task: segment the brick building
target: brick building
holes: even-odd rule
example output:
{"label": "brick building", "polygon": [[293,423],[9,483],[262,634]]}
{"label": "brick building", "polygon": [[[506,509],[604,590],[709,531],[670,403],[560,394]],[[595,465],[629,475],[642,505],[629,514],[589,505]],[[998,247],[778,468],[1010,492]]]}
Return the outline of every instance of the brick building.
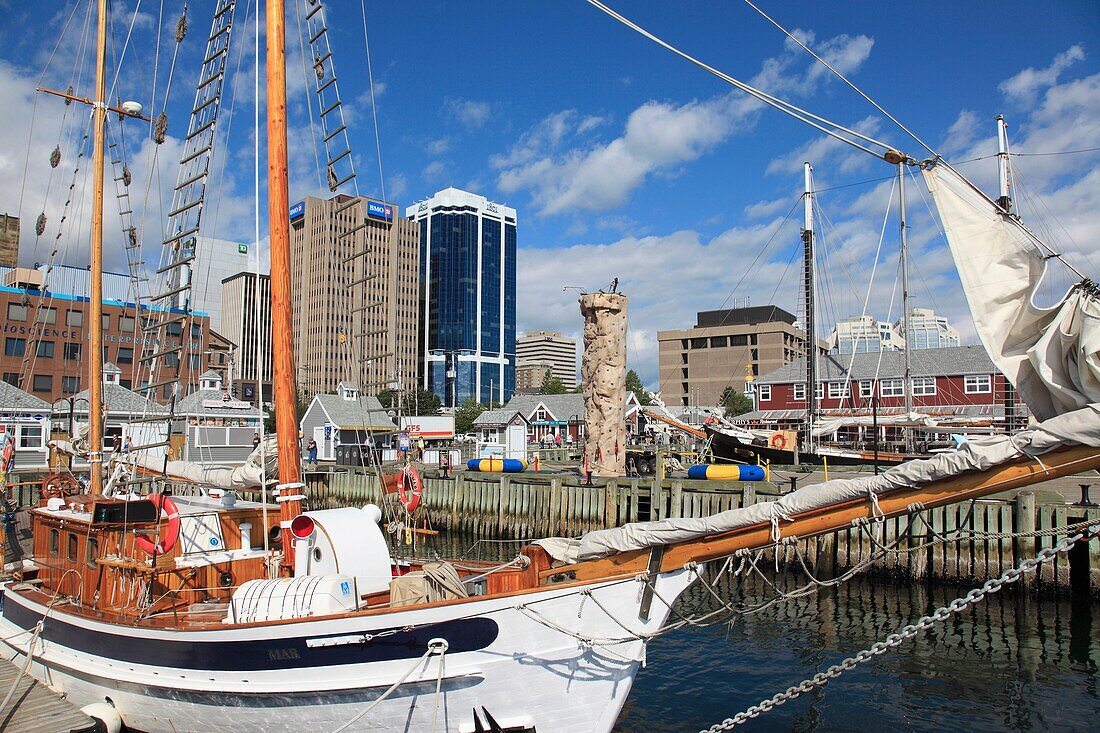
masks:
{"label": "brick building", "polygon": [[[690,329],[658,331],[660,391],[668,406],[716,405],[727,386],[743,392],[752,378],[771,372],[805,354],[806,334],[795,323],[795,316],[776,306],[768,305],[712,311],[697,312],[697,324]],[[819,349],[824,351],[826,344],[819,340]]]}
{"label": "brick building", "polygon": [[[0,294],[0,371],[3,381],[21,388],[46,401],[75,395],[87,387],[87,353],[90,336],[87,326],[89,299],[84,292],[57,292],[45,289],[42,271],[5,268]],[[135,304],[126,300],[130,278],[119,274],[105,274],[103,307],[104,351],[102,359],[117,365],[120,371],[119,385],[129,389],[163,380],[148,380],[147,369],[139,365],[142,355],[180,346],[183,350],[163,357],[173,361],[182,358],[180,377],[184,395],[207,367],[203,353],[210,340],[208,318],[204,315],[195,315],[188,328],[188,338],[184,338],[184,324],[177,322],[167,327],[167,343],[163,344],[141,333]],[[162,402],[171,396],[175,383],[160,386],[154,398]],[[57,282],[67,282],[64,276],[87,272],[78,268],[61,267]],[[143,317],[151,317],[154,312],[142,307]]]}

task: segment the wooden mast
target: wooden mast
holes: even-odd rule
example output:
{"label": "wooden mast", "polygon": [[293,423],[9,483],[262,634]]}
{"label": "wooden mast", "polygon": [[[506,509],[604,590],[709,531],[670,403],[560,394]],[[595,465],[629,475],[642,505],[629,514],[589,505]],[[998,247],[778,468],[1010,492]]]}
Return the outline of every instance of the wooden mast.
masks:
{"label": "wooden mast", "polygon": [[107,0],[98,0],[98,15],[96,81],[93,111],[93,152],[92,171],[93,189],[90,276],[90,353],[85,356],[89,362],[89,407],[90,447],[89,460],[91,493],[96,496],[102,494],[103,484],[102,462],[103,458],[103,331],[102,326],[103,178],[106,116],[105,61],[107,15]]}
{"label": "wooden mast", "polygon": [[270,238],[274,399],[279,462],[279,498],[285,567],[293,567],[293,542],[289,524],[301,511],[302,492],[300,450],[298,439],[297,392],[293,350],[289,231],[289,201],[288,186],[284,0],[268,0],[266,7],[266,61],[269,213]]}

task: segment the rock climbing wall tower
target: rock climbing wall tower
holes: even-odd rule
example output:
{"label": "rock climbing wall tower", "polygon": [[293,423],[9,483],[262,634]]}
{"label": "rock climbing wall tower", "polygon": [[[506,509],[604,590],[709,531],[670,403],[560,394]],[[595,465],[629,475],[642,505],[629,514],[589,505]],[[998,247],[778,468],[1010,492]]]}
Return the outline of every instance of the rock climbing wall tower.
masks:
{"label": "rock climbing wall tower", "polygon": [[625,427],[627,296],[616,293],[592,293],[582,295],[579,302],[585,322],[583,336],[584,349],[581,370],[586,424],[585,455],[594,476],[625,476],[626,460],[626,432]]}

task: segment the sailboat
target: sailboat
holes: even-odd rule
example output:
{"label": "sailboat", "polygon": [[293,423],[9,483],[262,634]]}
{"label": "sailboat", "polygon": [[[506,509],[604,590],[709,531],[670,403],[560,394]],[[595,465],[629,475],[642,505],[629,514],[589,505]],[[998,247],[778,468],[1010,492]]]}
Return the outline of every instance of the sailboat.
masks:
{"label": "sailboat", "polygon": [[[902,452],[873,449],[869,450],[823,443],[818,423],[838,424],[851,417],[840,415],[824,420],[818,408],[817,388],[805,388],[806,408],[801,435],[791,432],[746,429],[725,422],[715,421],[705,425],[715,456],[722,461],[764,461],[779,465],[796,465],[800,463],[852,466],[867,465],[896,465],[911,459],[929,457],[912,451]],[[818,352],[814,327],[816,311],[815,273],[816,269],[814,213],[814,190],[811,164],[807,161],[804,165],[804,182],[803,199],[804,219],[801,235],[803,246],[803,311],[805,315],[804,327],[807,334],[804,357],[805,371],[805,385],[819,385]],[[913,412],[910,382],[909,349],[904,349],[904,386],[905,414],[897,418],[884,418],[881,423],[923,425]],[[902,275],[907,282],[907,268],[904,187],[904,165],[898,169],[901,197]],[[903,285],[903,309],[908,312],[908,286],[906,281]],[[852,381],[845,374],[845,382]]]}
{"label": "sailboat", "polygon": [[[390,557],[377,506],[302,512],[304,493],[298,451],[290,312],[283,2],[267,2],[268,152],[278,458],[277,518],[270,518],[264,505],[209,491],[197,496],[104,496],[101,463],[93,460],[91,493],[55,492],[32,509],[34,560],[2,588],[1,644],[17,664],[79,704],[105,703],[130,727],[148,733],[198,731],[469,731],[483,729],[479,710],[493,729],[505,731],[611,731],[645,657],[649,640],[668,628],[674,602],[710,562],[749,549],[847,528],[855,521],[899,515],[1100,467],[1100,387],[1094,359],[1053,360],[1037,371],[1021,346],[1021,331],[1050,325],[1058,338],[1094,344],[1098,294],[1089,284],[1076,288],[1056,312],[1034,311],[1026,301],[1037,250],[1018,225],[937,161],[924,168],[948,214],[962,219],[963,250],[974,237],[993,238],[999,247],[977,248],[1003,272],[1000,284],[1018,287],[1023,304],[1013,311],[1003,299],[980,311],[1011,347],[995,349],[1008,376],[1019,379],[1044,422],[1013,438],[1002,436],[974,440],[957,453],[909,463],[878,476],[802,489],[780,499],[709,517],[634,524],[573,539],[547,538],[524,548],[515,562],[498,565],[400,562]],[[255,487],[262,454],[238,471],[204,477],[231,487]],[[1075,352],[1062,342],[1043,351],[1052,357]],[[96,99],[102,100],[103,56],[100,51]],[[96,106],[98,136],[102,134],[103,106]],[[100,36],[103,40],[105,2],[100,2]],[[93,401],[93,431],[100,418]],[[167,465],[173,476],[185,467]],[[1050,344],[1037,334],[1032,344]]]}

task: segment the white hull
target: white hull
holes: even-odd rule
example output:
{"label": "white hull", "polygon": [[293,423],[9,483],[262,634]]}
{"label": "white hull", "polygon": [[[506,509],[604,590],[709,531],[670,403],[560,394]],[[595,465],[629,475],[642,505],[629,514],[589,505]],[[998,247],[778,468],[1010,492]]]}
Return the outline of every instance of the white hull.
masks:
{"label": "white hull", "polygon": [[[472,732],[474,709],[486,708],[501,725],[534,727],[539,731],[611,731],[646,652],[638,639],[605,645],[598,640],[627,638],[627,632],[650,634],[665,622],[670,612],[661,599],[672,602],[696,576],[687,569],[659,575],[648,621],[638,619],[644,584],[636,578],[487,599],[437,608],[412,609],[371,616],[250,625],[198,631],[167,631],[103,624],[71,615],[57,607],[50,611],[35,651],[34,677],[63,692],[78,706],[110,699],[128,726],[147,733],[278,731],[321,733],[339,728],[364,710],[410,670],[416,670],[384,700],[347,729],[351,731],[430,731],[437,715],[436,731]],[[22,664],[31,633],[25,632],[47,609],[8,591],[0,629],[9,657]],[[297,652],[288,640],[303,642],[312,650],[321,639],[344,655],[388,655],[390,659],[301,667],[312,651]],[[446,639],[451,650],[445,654],[441,692],[436,694],[440,657],[423,658],[427,637]],[[243,663],[244,671],[220,656],[236,648],[265,651],[264,664]],[[178,666],[138,662],[143,644],[153,656],[178,653],[189,659]],[[123,640],[118,654],[101,643],[98,650],[72,648],[67,639]],[[528,615],[597,642],[591,646]],[[195,668],[194,659],[216,659],[204,668]],[[364,633],[375,637],[361,643]]]}

